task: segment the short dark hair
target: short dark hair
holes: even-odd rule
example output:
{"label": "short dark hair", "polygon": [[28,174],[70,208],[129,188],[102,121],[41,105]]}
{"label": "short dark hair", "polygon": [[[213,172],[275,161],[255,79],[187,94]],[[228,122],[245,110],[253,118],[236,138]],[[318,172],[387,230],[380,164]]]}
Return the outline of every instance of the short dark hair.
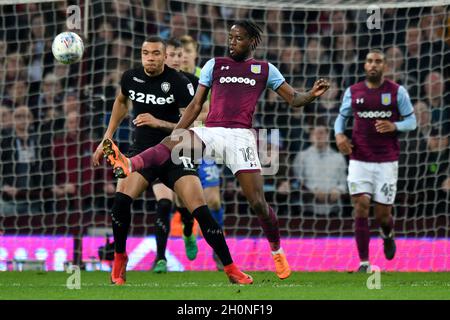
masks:
{"label": "short dark hair", "polygon": [[166,41],[166,46],[172,46],[176,49],[181,48],[182,46],[182,44],[180,40],[174,37],[171,38]]}
{"label": "short dark hair", "polygon": [[162,43],[164,48],[165,50],[167,45],[166,42],[163,38],[162,38],[158,36],[151,36],[147,38],[144,42],[157,43]]}
{"label": "short dark hair", "polygon": [[261,41],[262,40],[261,35],[263,31],[262,30],[257,24],[251,21],[243,20],[239,21],[235,21],[234,25],[239,26],[245,29],[249,35],[250,39],[254,39],[254,42],[251,49],[254,51]]}
{"label": "short dark hair", "polygon": [[384,61],[386,61],[385,53],[380,49],[374,48],[376,49],[370,49],[366,56],[366,58],[368,54],[369,55],[371,53],[376,53],[382,55]]}

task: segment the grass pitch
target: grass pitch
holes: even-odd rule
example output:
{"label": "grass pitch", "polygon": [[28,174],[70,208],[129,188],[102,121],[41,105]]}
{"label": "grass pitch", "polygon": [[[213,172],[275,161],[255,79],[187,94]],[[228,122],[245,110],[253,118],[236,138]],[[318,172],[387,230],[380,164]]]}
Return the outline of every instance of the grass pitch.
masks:
{"label": "grass pitch", "polygon": [[124,300],[131,299],[160,300],[299,300],[331,299],[336,300],[345,299],[356,300],[399,299],[403,300],[416,299],[439,299],[450,300],[450,273],[381,273],[381,289],[368,289],[366,283],[370,274],[344,273],[306,273],[294,272],[290,278],[282,281],[277,279],[273,272],[248,272],[254,277],[254,284],[249,286],[231,285],[223,272],[172,272],[165,274],[154,274],[150,272],[128,272],[126,286],[114,286],[109,283],[109,272],[81,272],[81,288],[69,290],[66,286],[66,282],[70,274],[62,272],[54,272],[40,273],[28,271],[29,272],[0,272],[0,300],[33,299],[56,300],[111,300],[115,299]]}

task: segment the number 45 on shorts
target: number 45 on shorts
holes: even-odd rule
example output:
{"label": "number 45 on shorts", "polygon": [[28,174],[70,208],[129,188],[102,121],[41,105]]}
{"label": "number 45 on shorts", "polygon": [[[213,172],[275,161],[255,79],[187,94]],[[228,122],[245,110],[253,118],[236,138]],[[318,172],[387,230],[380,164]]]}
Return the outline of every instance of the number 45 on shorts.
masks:
{"label": "number 45 on shorts", "polygon": [[393,184],[384,183],[381,189],[381,191],[387,199],[388,203],[392,201],[396,191],[396,186],[397,185]]}

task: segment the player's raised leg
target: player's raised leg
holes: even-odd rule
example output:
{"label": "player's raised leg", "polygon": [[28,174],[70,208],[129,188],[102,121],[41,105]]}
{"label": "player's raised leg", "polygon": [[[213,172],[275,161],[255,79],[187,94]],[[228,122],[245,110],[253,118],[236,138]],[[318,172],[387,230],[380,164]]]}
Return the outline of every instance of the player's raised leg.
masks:
{"label": "player's raised leg", "polygon": [[142,155],[137,155],[131,158],[127,158],[119,149],[115,143],[110,139],[107,138],[103,140],[103,152],[108,163],[113,166],[113,173],[116,178],[126,178],[130,173],[146,167],[157,166],[161,165],[170,158],[170,149],[165,144],[161,143],[153,147],[151,147],[142,153],[148,156],[144,159],[148,159],[151,164],[147,166]]}
{"label": "player's raised leg", "polygon": [[193,150],[196,148],[201,148],[202,144],[196,137],[195,139],[193,132],[185,130],[185,134],[181,140],[172,139],[170,136],[163,139],[160,143],[155,146],[148,148],[135,156],[128,158],[123,154],[111,139],[104,139],[103,144],[103,152],[108,163],[113,166],[114,175],[118,178],[125,178],[131,173],[145,168],[162,166],[161,165],[171,158],[171,152],[177,145],[182,144],[178,148],[185,150]]}
{"label": "player's raised leg", "polygon": [[383,240],[384,249],[384,253],[387,260],[391,260],[394,258],[396,251],[396,246],[394,238],[393,224],[392,209],[392,205],[389,205],[378,203],[377,202],[374,208],[375,216],[377,221],[380,226],[380,234]]}
{"label": "player's raised leg", "polygon": [[[224,265],[224,270],[229,279],[232,283],[247,284],[253,283],[252,277],[240,271],[233,262],[227,245],[222,230],[212,216],[206,204],[203,193],[200,181],[197,176],[187,175],[179,178],[174,184],[174,191],[180,198],[187,208],[198,222],[202,231],[204,238],[217,254]],[[109,141],[103,151],[105,155],[109,159],[108,162],[114,166],[114,169],[123,169],[130,165],[131,161],[122,154],[112,140],[107,139]],[[145,156],[146,151],[156,148],[154,147],[148,149],[140,154]],[[129,175],[130,171],[123,170],[122,172]],[[153,155],[146,155],[153,158]],[[143,166],[138,169],[144,168],[144,164]]]}
{"label": "player's raised leg", "polygon": [[202,190],[200,180],[195,176],[188,176],[190,175],[182,177],[175,182],[174,190],[198,222],[202,231],[203,236],[207,242],[213,249],[219,257],[224,266],[224,270],[231,283],[248,284],[254,283],[252,277],[240,271],[238,267],[234,263],[231,256],[223,234],[223,231],[212,216],[206,204]]}
{"label": "player's raised leg", "polygon": [[[171,151],[178,143],[185,143],[185,149],[188,150],[195,147],[194,142],[194,135],[186,130],[187,138],[180,141],[170,139],[170,137],[166,138],[159,144],[154,147],[149,148],[143,152],[131,158],[128,158],[120,152],[120,151],[111,139],[105,139],[103,145],[103,152],[109,164],[114,167],[114,175],[118,178],[122,178],[127,177],[130,173],[145,167],[159,166],[169,160]],[[190,215],[189,210],[183,207],[180,211],[183,221],[187,227],[183,230],[185,234],[184,237],[187,255],[190,260],[195,260],[198,250],[195,237],[193,236],[192,231],[193,220],[187,215]],[[202,145],[200,141],[197,141],[198,146]]]}
{"label": "player's raised leg", "polygon": [[369,251],[370,233],[368,219],[370,208],[370,202],[371,200],[369,194],[357,194],[352,196],[352,201],[354,209],[355,223],[355,236],[360,262],[358,272],[367,272],[370,266],[369,261]]}
{"label": "player's raised leg", "polygon": [[126,281],[126,269],[128,258],[126,251],[126,242],[129,228],[131,221],[131,205],[134,199],[138,197],[148,186],[148,182],[138,173],[135,173],[124,179],[119,180],[116,189],[115,199],[111,211],[112,223],[115,249],[113,265],[111,275],[111,283],[118,285],[123,285]]}
{"label": "player's raised leg", "polygon": [[244,172],[243,171],[235,173],[243,192],[249,203],[251,208],[256,214],[266,237],[269,242],[275,264],[276,272],[277,276],[281,279],[285,279],[290,276],[291,270],[283,250],[280,244],[280,234],[277,216],[271,207],[266,202],[263,189],[263,179],[259,171],[249,172]]}

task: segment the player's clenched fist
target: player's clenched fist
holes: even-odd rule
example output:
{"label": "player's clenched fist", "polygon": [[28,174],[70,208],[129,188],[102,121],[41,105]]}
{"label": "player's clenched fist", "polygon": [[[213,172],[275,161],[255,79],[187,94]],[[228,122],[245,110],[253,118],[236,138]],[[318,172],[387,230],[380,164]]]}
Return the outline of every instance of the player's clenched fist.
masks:
{"label": "player's clenched fist", "polygon": [[351,154],[353,146],[348,138],[343,134],[337,134],[336,137],[336,143],[339,150],[342,154],[347,155]]}
{"label": "player's clenched fist", "polygon": [[160,125],[160,120],[156,118],[149,113],[141,113],[133,120],[133,124],[137,126],[137,127],[145,125],[149,126],[153,128],[158,128]]}

